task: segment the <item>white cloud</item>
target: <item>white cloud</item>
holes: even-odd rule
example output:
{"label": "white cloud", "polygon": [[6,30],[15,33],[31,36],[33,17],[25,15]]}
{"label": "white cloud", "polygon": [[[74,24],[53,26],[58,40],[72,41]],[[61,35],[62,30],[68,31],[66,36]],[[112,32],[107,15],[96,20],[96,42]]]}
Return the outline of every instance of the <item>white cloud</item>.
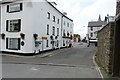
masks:
{"label": "white cloud", "polygon": [[[116,6],[116,0],[53,0],[51,1],[56,1],[58,5],[57,6],[60,10],[61,11],[63,12],[64,11],[68,13],[68,18],[69,16],[72,20],[73,18],[74,24],[74,33],[77,33],[81,35],[82,37],[86,35],[87,31],[87,26],[89,21],[93,20],[97,20],[99,15],[100,14],[102,18],[102,21],[107,14],[108,14],[112,16],[116,15],[115,14]],[[52,0],[48,0],[50,1]],[[83,27],[84,26],[86,27]]]}

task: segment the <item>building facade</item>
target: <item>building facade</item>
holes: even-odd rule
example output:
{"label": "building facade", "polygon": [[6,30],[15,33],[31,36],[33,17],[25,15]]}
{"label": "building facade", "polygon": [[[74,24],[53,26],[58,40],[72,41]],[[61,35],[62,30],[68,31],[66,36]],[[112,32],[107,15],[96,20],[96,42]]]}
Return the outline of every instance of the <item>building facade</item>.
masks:
{"label": "building facade", "polygon": [[104,22],[105,21],[101,21],[101,17],[99,15],[98,21],[92,21],[88,22],[88,31],[87,38],[88,42],[94,42],[92,43],[97,42],[97,32],[101,29],[103,28]]}
{"label": "building facade", "polygon": [[[24,53],[39,53],[42,51],[50,50],[54,49],[58,49],[64,47],[63,44],[63,39],[64,41],[63,34],[62,34],[64,30],[70,34],[73,35],[73,20],[72,20],[62,13],[54,6],[49,2],[45,0],[28,0],[24,1],[22,0],[18,0],[20,1],[4,2],[2,4],[2,9],[1,7],[2,12],[1,31],[1,37],[0,37],[2,44],[1,48],[3,52],[7,52]],[[64,23],[62,22],[66,21],[70,26],[68,27],[63,25]],[[68,44],[65,44],[65,47],[69,46],[70,43],[66,43]],[[69,41],[70,41],[70,38],[65,38]]]}
{"label": "building facade", "polygon": [[116,12],[115,25],[116,23],[115,30],[115,36],[114,41],[115,39],[114,46],[114,56],[113,54],[114,58],[113,65],[114,63],[113,68],[113,76],[119,76],[120,78],[120,50],[119,52],[120,46],[120,0],[117,0],[116,3],[117,4],[116,8]]}

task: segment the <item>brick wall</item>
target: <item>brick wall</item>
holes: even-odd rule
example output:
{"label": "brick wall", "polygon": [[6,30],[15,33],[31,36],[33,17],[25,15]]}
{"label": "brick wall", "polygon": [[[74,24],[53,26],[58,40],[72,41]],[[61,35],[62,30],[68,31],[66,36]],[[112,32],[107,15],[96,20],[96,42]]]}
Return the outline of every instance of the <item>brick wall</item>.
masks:
{"label": "brick wall", "polygon": [[113,59],[112,55],[113,57],[113,52],[114,38],[114,26],[115,26],[114,22],[112,22],[108,23],[105,27],[104,25],[104,28],[99,31],[98,34],[98,48],[96,56],[97,54],[97,60],[98,64],[102,65],[102,66],[106,71],[107,72],[110,74],[112,73],[112,65]]}

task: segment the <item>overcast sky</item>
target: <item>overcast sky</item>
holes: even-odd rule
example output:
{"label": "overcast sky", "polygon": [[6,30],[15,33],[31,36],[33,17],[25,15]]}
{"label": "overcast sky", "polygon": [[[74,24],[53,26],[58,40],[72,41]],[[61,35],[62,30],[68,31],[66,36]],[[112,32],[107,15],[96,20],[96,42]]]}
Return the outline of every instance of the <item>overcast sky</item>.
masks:
{"label": "overcast sky", "polygon": [[67,16],[72,19],[73,19],[74,23],[74,33],[79,34],[82,36],[80,37],[85,37],[87,33],[88,20],[89,21],[91,21],[98,20],[99,14],[101,15],[101,19],[104,20],[104,18],[108,13],[111,16],[115,16],[116,6],[116,0],[47,0],[50,1],[55,1],[57,3],[57,7],[60,11],[65,12],[67,12]]}

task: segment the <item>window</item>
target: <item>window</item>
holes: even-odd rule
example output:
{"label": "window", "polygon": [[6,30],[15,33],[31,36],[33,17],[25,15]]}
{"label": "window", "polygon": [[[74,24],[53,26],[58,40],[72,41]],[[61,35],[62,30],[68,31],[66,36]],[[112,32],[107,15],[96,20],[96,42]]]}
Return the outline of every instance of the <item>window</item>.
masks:
{"label": "window", "polygon": [[64,20],[64,25],[65,27],[66,23]]}
{"label": "window", "polygon": [[67,27],[69,27],[69,23],[67,23]]}
{"label": "window", "polygon": [[20,38],[6,38],[6,48],[12,50],[20,50]]}
{"label": "window", "polygon": [[47,25],[47,35],[49,35],[49,25]]}
{"label": "window", "polygon": [[47,18],[50,19],[50,14],[51,13],[47,12]]}
{"label": "window", "polygon": [[91,31],[93,31],[93,27],[89,27],[91,28]]}
{"label": "window", "polygon": [[70,25],[72,29],[72,24],[70,24]]}
{"label": "window", "polygon": [[59,47],[59,41],[57,39],[57,47]]}
{"label": "window", "polygon": [[93,33],[91,33],[91,37],[93,37]]}
{"label": "window", "polygon": [[49,47],[48,44],[49,43],[47,39],[46,41],[46,47]]}
{"label": "window", "polygon": [[65,31],[64,29],[63,32],[63,36],[66,36]]}
{"label": "window", "polygon": [[58,18],[57,24],[59,24],[59,20]]}
{"label": "window", "polygon": [[59,28],[57,28],[57,36],[59,36]]}
{"label": "window", "polygon": [[53,22],[55,22],[55,16],[53,16]]}
{"label": "window", "polygon": [[6,31],[13,32],[19,32],[21,28],[21,19],[16,19],[18,20],[7,20],[6,23]]}
{"label": "window", "polygon": [[53,35],[55,35],[55,27],[53,25]]}
{"label": "window", "polygon": [[14,12],[18,12],[22,11],[22,6],[23,8],[22,3],[15,3],[17,4],[13,4],[7,5],[7,12],[11,13]]}

